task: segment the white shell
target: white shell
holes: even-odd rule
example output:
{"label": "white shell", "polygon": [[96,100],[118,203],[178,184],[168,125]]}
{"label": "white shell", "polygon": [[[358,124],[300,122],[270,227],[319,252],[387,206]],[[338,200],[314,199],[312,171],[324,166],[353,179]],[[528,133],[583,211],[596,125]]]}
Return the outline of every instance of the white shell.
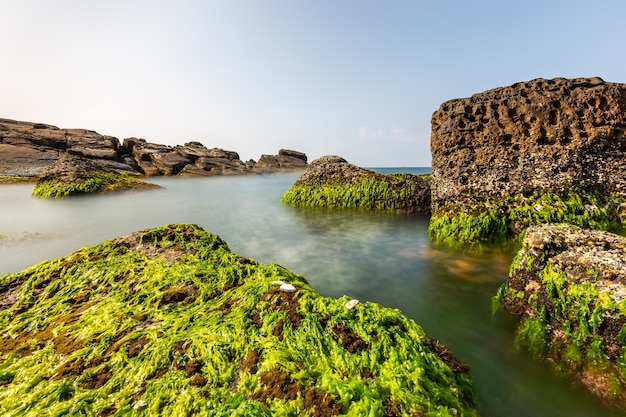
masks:
{"label": "white shell", "polygon": [[143,400],[139,400],[132,408],[136,410],[145,408],[147,406],[147,402]]}
{"label": "white shell", "polygon": [[352,299],[346,303],[345,306],[347,309],[351,309],[352,308],[358,304],[359,304],[359,300],[355,299]]}
{"label": "white shell", "polygon": [[276,280],[278,281],[274,281],[273,280],[272,285],[277,285],[279,286],[284,284],[284,282],[280,280]]}
{"label": "white shell", "polygon": [[283,283],[280,287],[281,290],[287,292],[294,292],[296,291],[296,287],[291,284],[285,283]]}

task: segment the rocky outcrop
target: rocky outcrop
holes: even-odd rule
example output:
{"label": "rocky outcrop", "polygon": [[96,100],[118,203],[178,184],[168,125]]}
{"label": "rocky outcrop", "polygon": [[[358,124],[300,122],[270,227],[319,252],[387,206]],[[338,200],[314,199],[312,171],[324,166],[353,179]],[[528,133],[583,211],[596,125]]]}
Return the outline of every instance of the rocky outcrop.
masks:
{"label": "rocky outcrop", "polygon": [[33,191],[33,196],[46,197],[63,197],[76,194],[97,193],[131,189],[139,189],[158,188],[157,185],[143,181],[143,176],[135,172],[127,164],[105,159],[91,159],[64,152],[56,162],[47,168],[41,173]]}
{"label": "rocky outcrop", "polygon": [[495,306],[500,306],[521,318],[516,341],[530,349],[536,355],[550,360],[571,373],[591,392],[608,404],[626,409],[626,380],[623,361],[626,345],[626,238],[601,231],[585,230],[562,224],[558,225],[539,225],[528,228],[522,247],[513,263],[508,281],[501,287],[495,300]]}
{"label": "rocky outcrop", "polygon": [[215,148],[209,149],[199,142],[191,142],[177,146],[172,146],[150,143],[144,139],[130,138],[124,139],[122,143],[115,137],[101,135],[93,131],[81,129],[59,129],[58,127],[39,123],[22,122],[6,119],[0,119],[0,178],[5,176],[20,177],[37,177],[65,154],[73,155],[99,161],[110,161],[126,165],[125,170],[132,171],[148,176],[159,175],[174,175],[197,176],[252,174],[303,170],[306,166],[306,155],[296,151],[282,150],[275,156],[263,155],[257,164],[252,160],[244,163],[237,152]]}
{"label": "rocky outcrop", "polygon": [[353,208],[376,210],[397,210],[405,212],[426,214],[430,212],[430,192],[428,176],[424,176],[408,174],[380,174],[349,163],[341,157],[332,155],[319,158],[313,161],[303,172],[291,188],[283,195],[281,202],[295,206],[308,207]]}
{"label": "rocky outcrop", "polygon": [[[486,240],[501,233],[516,234],[532,223],[532,219],[512,219],[507,209],[521,204],[531,207],[537,205],[537,213],[548,204],[535,201],[536,197],[548,192],[558,199],[580,199],[583,212],[564,214],[568,215],[582,215],[584,211],[595,210],[617,200],[621,203],[626,201],[626,84],[605,82],[599,78],[582,78],[570,79],[558,78],[552,80],[538,79],[491,90],[467,98],[451,100],[442,104],[432,117],[431,151],[432,155],[432,188],[433,210],[436,218],[443,216],[453,219],[464,213],[474,218],[497,206],[495,214],[504,219],[504,224],[495,224],[485,233],[472,237],[475,241]],[[619,221],[619,203],[615,211],[608,214],[606,222]],[[502,201],[506,201],[506,207],[497,207]]]}
{"label": "rocky outcrop", "polygon": [[27,406],[29,414],[141,415],[299,415],[322,416],[347,415],[408,415],[477,416],[476,400],[468,367],[453,356],[445,346],[428,337],[419,325],[396,310],[343,297],[337,299],[319,296],[304,278],[276,264],[264,265],[230,251],[225,241],[193,225],[170,225],[125,235],[0,278],[0,361],[0,406],[6,415],[20,414]]}
{"label": "rocky outcrop", "polygon": [[257,167],[266,169],[270,169],[301,170],[307,168],[307,156],[303,153],[291,150],[280,149],[278,155],[262,155],[257,164]]}

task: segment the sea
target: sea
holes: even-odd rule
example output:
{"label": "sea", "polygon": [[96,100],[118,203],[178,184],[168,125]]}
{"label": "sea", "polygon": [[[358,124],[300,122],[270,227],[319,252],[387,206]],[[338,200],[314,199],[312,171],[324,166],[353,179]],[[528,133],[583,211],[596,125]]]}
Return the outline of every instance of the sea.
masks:
{"label": "sea", "polygon": [[[331,297],[348,296],[398,309],[421,325],[429,336],[447,345],[456,357],[469,364],[476,386],[481,415],[485,417],[558,417],[623,416],[605,408],[589,395],[553,372],[544,363],[534,360],[514,343],[515,318],[505,312],[492,313],[491,300],[500,285],[505,282],[514,253],[493,252],[476,255],[455,252],[436,246],[428,239],[428,216],[351,210],[300,209],[280,204],[279,199],[298,177],[297,173],[282,174],[196,178],[151,177],[150,182],[160,185],[159,189],[57,199],[43,199],[30,196],[34,184],[0,184],[0,263],[0,276],[130,232],[172,223],[194,223],[224,239],[233,251],[263,263],[276,262],[304,276],[321,295]],[[371,168],[380,173],[407,172],[421,174],[430,173],[430,167]]]}

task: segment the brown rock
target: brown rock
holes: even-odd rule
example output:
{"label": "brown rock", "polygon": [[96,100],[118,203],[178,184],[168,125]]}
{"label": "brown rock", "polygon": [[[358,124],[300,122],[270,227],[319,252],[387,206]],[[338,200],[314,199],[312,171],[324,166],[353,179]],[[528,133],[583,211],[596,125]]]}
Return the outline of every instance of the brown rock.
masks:
{"label": "brown rock", "polygon": [[303,153],[297,151],[281,149],[277,155],[262,155],[256,165],[256,168],[279,170],[285,171],[290,170],[294,170],[298,171],[307,168],[307,156]]}
{"label": "brown rock", "polygon": [[567,371],[588,390],[608,405],[624,409],[626,405],[626,380],[622,371],[622,353],[625,346],[623,338],[619,336],[626,323],[623,306],[626,295],[626,238],[606,232],[582,229],[564,224],[545,224],[528,227],[522,246],[511,269],[509,280],[499,291],[496,299],[500,306],[521,318],[517,339],[539,357],[557,365],[560,372]]}
{"label": "brown rock", "polygon": [[466,202],[476,196],[504,196],[523,193],[529,190],[564,190],[573,186],[602,185],[607,191],[624,192],[626,183],[626,157],[626,84],[605,82],[599,78],[581,78],[571,79],[557,78],[552,80],[538,79],[491,90],[466,98],[447,101],[432,115],[431,151],[432,155],[432,190],[434,203],[446,205]]}

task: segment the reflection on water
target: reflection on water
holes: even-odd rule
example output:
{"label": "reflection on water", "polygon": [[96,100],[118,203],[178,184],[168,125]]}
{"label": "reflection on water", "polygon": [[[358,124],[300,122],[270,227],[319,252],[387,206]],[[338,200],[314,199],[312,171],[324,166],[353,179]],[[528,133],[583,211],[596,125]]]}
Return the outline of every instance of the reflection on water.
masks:
{"label": "reflection on water", "polygon": [[458,357],[469,364],[477,385],[483,416],[608,416],[613,415],[584,394],[552,376],[543,364],[535,362],[513,348],[514,319],[503,312],[491,316],[491,298],[507,275],[512,254],[463,255],[435,247],[427,239],[427,217],[350,211],[302,210],[278,204],[280,197],[297,178],[297,174],[189,179],[157,178],[152,181],[165,187],[158,190],[56,200],[31,199],[32,185],[21,184],[0,186],[0,234],[24,238],[0,239],[0,274],[17,271],[42,260],[64,255],[81,247],[145,228],[171,223],[195,223],[225,239],[232,250],[265,263],[276,262],[303,275],[323,295],[337,297],[345,294],[361,300],[375,302],[398,309],[421,324],[430,336],[447,344]]}

